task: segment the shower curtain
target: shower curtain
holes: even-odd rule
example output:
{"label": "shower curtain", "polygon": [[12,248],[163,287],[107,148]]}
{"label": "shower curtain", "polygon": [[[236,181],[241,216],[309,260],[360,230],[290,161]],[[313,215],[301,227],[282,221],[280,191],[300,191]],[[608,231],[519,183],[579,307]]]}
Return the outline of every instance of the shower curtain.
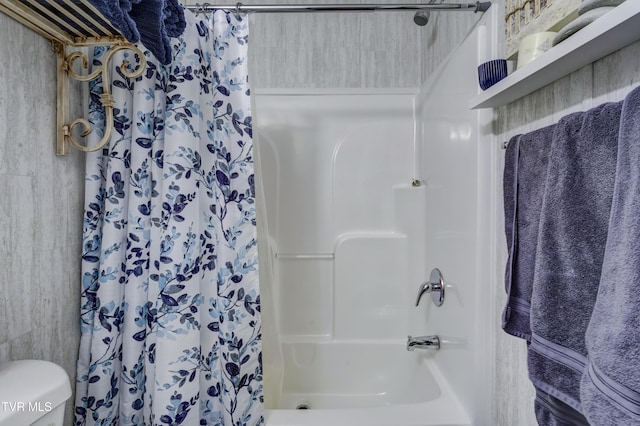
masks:
{"label": "shower curtain", "polygon": [[[260,302],[258,276],[253,149],[247,62],[248,20],[220,10],[202,21],[187,11],[187,29],[181,37],[172,39],[172,62],[164,67],[147,53],[148,64],[143,76],[133,81],[113,67],[113,85],[115,128],[108,147],[87,157],[84,228],[82,258],[81,340],[76,391],[75,425],[257,425],[263,423],[263,401]],[[105,117],[97,100],[101,82],[92,89],[89,116],[100,139]],[[93,62],[99,64],[106,51],[97,48]],[[122,54],[135,64],[134,55]]]}

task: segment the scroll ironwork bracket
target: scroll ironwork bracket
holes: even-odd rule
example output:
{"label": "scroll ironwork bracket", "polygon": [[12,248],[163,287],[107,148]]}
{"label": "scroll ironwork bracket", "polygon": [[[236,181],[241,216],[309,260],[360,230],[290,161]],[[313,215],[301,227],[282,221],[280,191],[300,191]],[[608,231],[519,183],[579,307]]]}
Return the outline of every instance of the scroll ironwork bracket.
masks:
{"label": "scroll ironwork bracket", "polygon": [[[67,155],[70,145],[84,152],[99,150],[108,143],[114,127],[113,118],[113,103],[109,75],[115,53],[125,50],[131,50],[137,57],[136,64],[130,64],[125,60],[119,68],[125,77],[135,78],[141,75],[146,67],[145,55],[135,46],[129,43],[122,34],[114,30],[111,23],[87,0],[0,0],[0,11],[51,41],[57,56],[57,114],[56,155]],[[103,92],[99,98],[104,108],[106,121],[103,137],[97,144],[90,146],[80,143],[74,138],[74,134],[84,138],[94,131],[86,119],[79,119],[69,122],[70,108],[70,78],[82,82],[89,82],[101,76],[103,80]],[[83,69],[88,70],[88,57],[78,50],[67,55],[67,47],[82,47],[111,46],[102,58],[103,66],[84,75],[74,72],[74,62],[80,58]],[[79,132],[74,132],[74,128],[80,125],[84,128]]]}
{"label": "scroll ironwork bracket", "polygon": [[[57,129],[56,154],[61,156],[69,154],[69,145],[83,152],[90,152],[100,150],[109,142],[114,126],[114,117],[113,113],[114,101],[111,91],[110,72],[115,54],[123,50],[131,50],[138,57],[138,61],[132,70],[131,64],[126,60],[119,66],[123,75],[129,78],[136,78],[143,74],[146,64],[146,60],[142,51],[132,44],[126,43],[112,45],[102,59],[102,65],[85,74],[80,74],[74,71],[74,63],[79,59],[83,69],[88,70],[88,58],[82,51],[74,51],[68,54],[66,45],[53,40],[53,44],[57,57]],[[71,79],[81,82],[89,82],[95,80],[102,76],[102,92],[99,98],[105,113],[105,126],[101,140],[96,144],[89,146],[76,140],[74,129],[78,126],[82,126],[79,137],[84,138],[93,132],[92,126],[86,119],[80,118],[70,121],[70,107],[69,88]]]}

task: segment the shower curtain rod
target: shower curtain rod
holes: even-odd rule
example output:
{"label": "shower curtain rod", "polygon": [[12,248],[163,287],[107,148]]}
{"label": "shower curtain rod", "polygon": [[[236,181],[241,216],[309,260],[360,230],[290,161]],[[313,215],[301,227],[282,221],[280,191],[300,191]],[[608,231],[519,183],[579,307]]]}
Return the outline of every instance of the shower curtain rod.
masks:
{"label": "shower curtain rod", "polygon": [[202,13],[212,11],[218,9],[233,11],[239,14],[246,13],[293,13],[316,12],[361,12],[374,11],[378,12],[383,11],[462,11],[485,12],[491,6],[491,2],[482,2],[478,1],[474,3],[459,3],[421,4],[417,3],[409,4],[297,4],[275,4],[253,5],[245,5],[239,2],[234,5],[212,5],[207,3],[183,6],[187,9],[197,13]]}

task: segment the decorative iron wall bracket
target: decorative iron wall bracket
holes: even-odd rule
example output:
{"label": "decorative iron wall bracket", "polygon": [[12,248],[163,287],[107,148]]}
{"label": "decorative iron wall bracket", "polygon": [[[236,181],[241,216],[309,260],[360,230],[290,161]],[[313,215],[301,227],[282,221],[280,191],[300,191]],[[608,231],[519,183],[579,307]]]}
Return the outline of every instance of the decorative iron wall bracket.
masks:
{"label": "decorative iron wall bracket", "polygon": [[[71,79],[83,82],[89,82],[101,76],[104,83],[110,81],[109,72],[114,55],[121,50],[132,50],[138,57],[138,62],[132,72],[126,60],[120,67],[122,73],[131,79],[142,75],[146,66],[145,56],[137,47],[127,42],[123,36],[86,0],[0,0],[0,11],[50,40],[57,55],[57,128],[56,155],[67,155],[69,145],[86,152],[99,150],[109,141],[113,128],[113,101],[110,84],[103,84],[103,91],[100,100],[105,109],[106,122],[103,136],[100,142],[92,146],[87,146],[78,142],[73,135],[75,127],[82,125],[81,137],[87,137],[93,130],[88,121],[82,118],[69,122],[70,109],[69,88]],[[103,66],[85,75],[77,74],[73,68],[75,62],[80,58],[83,69],[88,69],[88,57],[78,50],[67,55],[67,47],[98,46],[111,46],[103,60]]]}
{"label": "decorative iron wall bracket", "polygon": [[[80,151],[88,152],[96,151],[102,148],[109,142],[114,125],[113,107],[114,101],[111,91],[111,85],[104,82],[110,82],[111,62],[115,54],[122,50],[131,50],[138,56],[139,62],[134,70],[130,71],[129,62],[125,61],[120,65],[120,69],[124,76],[131,78],[136,78],[142,74],[146,66],[146,61],[143,53],[135,46],[128,43],[113,45],[106,54],[100,67],[85,75],[79,74],[74,71],[73,66],[76,61],[80,60],[83,69],[88,69],[88,58],[83,52],[75,51],[67,55],[65,46],[59,43],[54,42],[58,62],[57,81],[57,132],[56,155],[68,155],[69,144]],[[82,82],[89,82],[95,80],[102,76],[103,86],[103,91],[100,97],[100,101],[105,111],[105,126],[103,135],[100,141],[94,145],[88,146],[78,142],[74,136],[74,128],[82,125],[80,136],[84,138],[93,132],[91,124],[85,119],[79,118],[69,122],[69,90],[70,78]]]}

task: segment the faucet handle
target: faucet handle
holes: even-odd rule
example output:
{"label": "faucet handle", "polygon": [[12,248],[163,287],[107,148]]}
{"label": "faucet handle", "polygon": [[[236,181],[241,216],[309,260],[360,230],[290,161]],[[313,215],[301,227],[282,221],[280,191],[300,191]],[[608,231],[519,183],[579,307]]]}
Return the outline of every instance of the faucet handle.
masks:
{"label": "faucet handle", "polygon": [[415,306],[418,306],[423,295],[423,294],[428,292],[431,293],[432,300],[435,305],[439,307],[444,303],[445,291],[445,287],[443,277],[439,269],[435,268],[430,272],[430,277],[428,282],[424,282],[419,286],[418,293]]}
{"label": "faucet handle", "polygon": [[419,287],[417,296],[415,306],[418,306],[422,297],[424,293],[427,293],[432,291],[431,283],[429,282],[423,282]]}

